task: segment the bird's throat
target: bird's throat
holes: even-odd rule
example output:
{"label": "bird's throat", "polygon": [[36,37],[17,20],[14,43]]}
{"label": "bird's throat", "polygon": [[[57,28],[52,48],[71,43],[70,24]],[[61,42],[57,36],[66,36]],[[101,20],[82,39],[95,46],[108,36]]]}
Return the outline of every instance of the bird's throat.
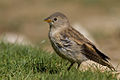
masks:
{"label": "bird's throat", "polygon": [[51,36],[53,36],[59,33],[67,28],[69,27],[63,27],[65,26],[59,27],[55,27],[51,25],[50,24],[50,28],[49,32]]}

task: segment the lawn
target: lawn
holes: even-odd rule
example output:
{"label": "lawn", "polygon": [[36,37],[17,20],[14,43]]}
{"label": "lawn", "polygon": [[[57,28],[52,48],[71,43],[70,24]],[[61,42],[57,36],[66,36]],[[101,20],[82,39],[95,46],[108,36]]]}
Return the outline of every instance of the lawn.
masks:
{"label": "lawn", "polygon": [[92,70],[90,69],[85,71],[83,70],[77,70],[74,65],[70,71],[67,71],[67,67],[71,64],[66,64],[69,63],[65,60],[64,60],[55,54],[56,53],[50,54],[50,53],[43,50],[38,47],[26,46],[21,45],[13,44],[8,43],[0,42],[0,80],[117,80],[116,75],[113,75],[111,71],[108,71],[102,72],[99,70]]}

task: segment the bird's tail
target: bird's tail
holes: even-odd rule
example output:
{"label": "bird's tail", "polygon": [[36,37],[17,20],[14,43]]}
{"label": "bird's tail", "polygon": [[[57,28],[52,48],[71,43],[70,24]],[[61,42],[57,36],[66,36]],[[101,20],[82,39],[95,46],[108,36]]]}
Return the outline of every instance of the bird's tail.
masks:
{"label": "bird's tail", "polygon": [[113,71],[117,71],[111,63],[104,60],[102,60],[97,63],[100,63],[102,65],[106,66]]}

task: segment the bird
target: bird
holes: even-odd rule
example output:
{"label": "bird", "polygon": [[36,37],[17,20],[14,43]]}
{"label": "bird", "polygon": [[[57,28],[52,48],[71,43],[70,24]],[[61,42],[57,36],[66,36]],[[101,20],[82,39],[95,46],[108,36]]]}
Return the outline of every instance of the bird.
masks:
{"label": "bird", "polygon": [[91,60],[104,66],[107,66],[109,69],[114,70],[115,70],[115,69],[111,63],[110,62],[110,58],[107,56],[102,52],[90,41],[81,33],[72,27],[68,19],[63,13],[59,12],[56,12],[52,14],[48,17],[43,20],[48,23],[50,27],[49,28],[48,36],[52,46],[54,50],[58,55],[64,59],[69,61],[71,63],[69,67],[66,69],[69,71],[75,62],[76,63],[78,64],[77,68],[79,68],[82,62],[89,60]]}

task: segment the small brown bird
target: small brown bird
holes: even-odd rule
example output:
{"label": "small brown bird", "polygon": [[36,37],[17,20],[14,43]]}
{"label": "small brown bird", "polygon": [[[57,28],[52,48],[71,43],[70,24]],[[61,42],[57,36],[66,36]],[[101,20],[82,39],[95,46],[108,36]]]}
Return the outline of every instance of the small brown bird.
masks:
{"label": "small brown bird", "polygon": [[97,49],[95,45],[92,43],[79,32],[72,27],[69,22],[69,21],[65,15],[59,12],[57,12],[51,15],[47,18],[44,20],[49,23],[50,27],[49,34],[48,33],[49,37],[49,38],[53,48],[58,55],[63,58],[71,62],[71,64],[68,68],[69,71],[71,67],[72,67],[74,63],[77,63],[78,65],[78,69],[80,65],[83,61],[90,60],[94,61],[104,66],[106,66],[112,70],[116,70],[115,69],[110,62],[109,63],[110,58]]}

